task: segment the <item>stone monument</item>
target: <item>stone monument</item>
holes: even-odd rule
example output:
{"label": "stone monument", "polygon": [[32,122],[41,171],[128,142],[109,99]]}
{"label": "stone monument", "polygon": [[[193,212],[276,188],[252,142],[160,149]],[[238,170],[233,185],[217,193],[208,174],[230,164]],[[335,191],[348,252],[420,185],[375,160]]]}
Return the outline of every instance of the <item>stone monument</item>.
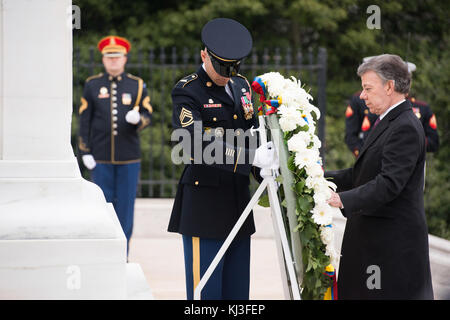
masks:
{"label": "stone monument", "polygon": [[0,299],[127,299],[130,294],[127,282],[127,268],[139,272],[140,268],[126,266],[126,240],[112,205],[107,203],[100,188],[82,178],[70,143],[72,108],[72,27],[70,23],[72,5],[70,0],[0,0]]}

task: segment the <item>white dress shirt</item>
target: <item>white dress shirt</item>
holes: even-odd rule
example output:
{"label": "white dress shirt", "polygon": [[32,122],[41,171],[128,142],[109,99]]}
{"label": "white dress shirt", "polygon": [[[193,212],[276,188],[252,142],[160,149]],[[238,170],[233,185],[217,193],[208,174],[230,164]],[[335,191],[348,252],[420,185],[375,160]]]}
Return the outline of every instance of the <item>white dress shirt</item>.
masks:
{"label": "white dress shirt", "polygon": [[379,116],[380,121],[392,110],[399,105],[405,101],[407,99],[404,99],[399,102],[395,104],[390,107],[383,113]]}

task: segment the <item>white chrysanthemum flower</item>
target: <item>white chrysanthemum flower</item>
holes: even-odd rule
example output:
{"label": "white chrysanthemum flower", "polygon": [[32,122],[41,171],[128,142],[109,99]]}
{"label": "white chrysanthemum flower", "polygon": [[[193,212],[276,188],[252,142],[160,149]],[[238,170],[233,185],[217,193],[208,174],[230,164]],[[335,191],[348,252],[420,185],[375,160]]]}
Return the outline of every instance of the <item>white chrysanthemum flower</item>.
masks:
{"label": "white chrysanthemum flower", "polygon": [[299,108],[298,96],[292,91],[285,91],[287,92],[283,92],[282,99],[283,104],[290,107],[291,108]]}
{"label": "white chrysanthemum flower", "polygon": [[297,126],[296,122],[290,119],[286,118],[280,118],[279,121],[280,127],[283,131],[284,132],[289,132],[295,130]]}
{"label": "white chrysanthemum flower", "polygon": [[304,151],[296,153],[294,161],[296,165],[300,168],[302,168],[305,166],[313,166],[319,156],[319,154],[318,150],[312,149],[305,149]]}
{"label": "white chrysanthemum flower", "polygon": [[293,135],[287,142],[288,148],[289,151],[296,152],[302,152],[307,148],[310,143],[311,139],[311,135],[306,132],[302,131],[298,133]]}
{"label": "white chrysanthemum flower", "polygon": [[284,85],[285,81],[284,77],[279,73],[277,72],[270,72],[261,76],[261,78],[267,85],[267,91],[270,97],[275,97],[280,96],[283,92]]}
{"label": "white chrysanthemum flower", "polygon": [[310,189],[316,190],[321,184],[321,180],[314,177],[308,176],[307,177],[305,180],[305,186]]}
{"label": "white chrysanthemum flower", "polygon": [[336,191],[337,187],[336,184],[331,181],[327,180],[325,180],[326,185],[334,191]]}
{"label": "white chrysanthemum flower", "polygon": [[319,108],[318,108],[313,105],[309,103],[305,108],[306,111],[309,112],[309,113],[314,112],[317,120],[320,119],[321,115]]}
{"label": "white chrysanthemum flower", "polygon": [[323,205],[327,204],[327,200],[330,198],[326,196],[328,195],[319,191],[321,190],[314,189],[314,196],[313,194],[314,203],[317,205]]}
{"label": "white chrysanthemum flower", "polygon": [[307,149],[307,144],[305,140],[300,136],[298,135],[293,135],[287,142],[288,150],[292,152],[301,152],[306,149]]}
{"label": "white chrysanthemum flower", "polygon": [[303,126],[307,125],[307,124],[302,117],[301,113],[298,109],[294,108],[287,107],[286,105],[282,104],[278,109],[278,113],[280,116],[279,123],[281,128],[284,132],[288,132],[294,130],[299,126]]}
{"label": "white chrysanthemum flower", "polygon": [[312,138],[313,142],[313,147],[319,149],[320,149],[322,144],[321,143],[320,139],[315,135],[314,134]]}
{"label": "white chrysanthemum flower", "polygon": [[312,163],[309,163],[306,167],[306,172],[308,176],[316,177],[321,178],[324,176],[324,173],[322,168],[320,164],[316,162]]}
{"label": "white chrysanthemum flower", "polygon": [[329,207],[329,205],[317,205],[313,208],[312,213],[312,217],[315,223],[319,225],[327,225],[332,223],[332,216],[331,211]]}
{"label": "white chrysanthemum flower", "polygon": [[320,236],[323,243],[327,245],[335,243],[334,242],[334,234],[331,226],[327,225],[328,226],[320,226]]}
{"label": "white chrysanthemum flower", "polygon": [[327,181],[325,178],[321,177],[321,178],[316,184],[314,189],[315,193],[322,194],[326,201],[331,198],[331,190],[328,186]]}

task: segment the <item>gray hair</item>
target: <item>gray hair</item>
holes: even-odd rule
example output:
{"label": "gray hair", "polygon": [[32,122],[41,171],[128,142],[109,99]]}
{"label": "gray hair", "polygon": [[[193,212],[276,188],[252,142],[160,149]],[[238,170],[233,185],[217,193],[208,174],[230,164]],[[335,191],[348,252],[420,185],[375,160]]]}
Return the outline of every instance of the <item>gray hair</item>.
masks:
{"label": "gray hair", "polygon": [[400,93],[407,94],[409,91],[411,83],[411,74],[409,73],[407,65],[399,56],[390,54],[383,54],[381,55],[372,57],[372,58],[365,62],[364,62],[358,67],[357,74],[360,77],[365,73],[369,71],[374,71],[382,79],[383,83],[385,83],[390,80],[394,80],[394,90]]}

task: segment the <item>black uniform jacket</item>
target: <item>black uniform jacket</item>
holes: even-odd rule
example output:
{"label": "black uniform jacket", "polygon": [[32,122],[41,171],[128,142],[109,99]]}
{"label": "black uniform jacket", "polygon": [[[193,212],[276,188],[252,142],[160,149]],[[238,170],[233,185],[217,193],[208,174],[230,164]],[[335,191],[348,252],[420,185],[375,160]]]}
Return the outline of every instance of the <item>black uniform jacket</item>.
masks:
{"label": "black uniform jacket", "polygon": [[[106,73],[101,73],[86,79],[84,90],[79,111],[80,122],[78,146],[81,154],[92,154],[97,162],[102,163],[122,164],[140,161],[140,152],[139,131],[149,125],[153,111],[145,84],[141,78],[125,73],[114,78]],[[128,123],[125,118],[127,112],[134,108],[140,112],[140,120],[136,125]]]}
{"label": "black uniform jacket", "polygon": [[[190,134],[192,145],[197,144],[197,152],[189,147],[184,150],[188,157],[188,161],[181,176],[169,224],[168,231],[181,233],[185,235],[216,239],[225,239],[250,200],[249,181],[249,173],[256,170],[251,165],[254,149],[258,146],[249,143],[250,139],[238,140],[244,136],[250,137],[248,129],[256,126],[256,115],[248,114],[246,120],[243,105],[251,99],[251,88],[247,80],[241,76],[232,77],[228,84],[233,95],[233,99],[226,93],[225,88],[214,84],[202,67],[197,72],[180,80],[172,90],[173,110],[173,128],[184,130]],[[251,213],[236,237],[251,235],[255,230],[253,216]],[[221,156],[222,161],[211,162],[201,155],[210,154],[212,149],[216,150],[212,154]],[[226,138],[230,128],[234,139]],[[208,136],[207,140],[202,142],[202,135]]]}
{"label": "black uniform jacket", "polygon": [[[349,149],[357,156],[359,153],[363,144],[371,130],[377,118],[377,115],[371,113],[363,100],[359,98],[360,93],[356,93],[351,97],[345,113],[346,119],[345,141]],[[409,98],[414,112],[422,124],[424,131],[425,131],[427,152],[437,152],[439,147],[439,138],[437,128],[436,118],[429,105],[422,101],[417,100],[413,97]]]}
{"label": "black uniform jacket", "polygon": [[[424,167],[426,151],[424,130],[419,120],[412,110],[411,103],[407,100],[389,112],[370,133],[357,158],[353,168],[326,173],[326,177],[332,177],[338,188],[338,192],[344,207],[343,212],[347,220],[342,246],[338,283],[339,299],[433,299],[433,294],[430,271],[428,241],[428,234],[424,209],[423,197]],[[373,288],[374,278],[369,279],[377,267],[379,271],[379,288]]]}

